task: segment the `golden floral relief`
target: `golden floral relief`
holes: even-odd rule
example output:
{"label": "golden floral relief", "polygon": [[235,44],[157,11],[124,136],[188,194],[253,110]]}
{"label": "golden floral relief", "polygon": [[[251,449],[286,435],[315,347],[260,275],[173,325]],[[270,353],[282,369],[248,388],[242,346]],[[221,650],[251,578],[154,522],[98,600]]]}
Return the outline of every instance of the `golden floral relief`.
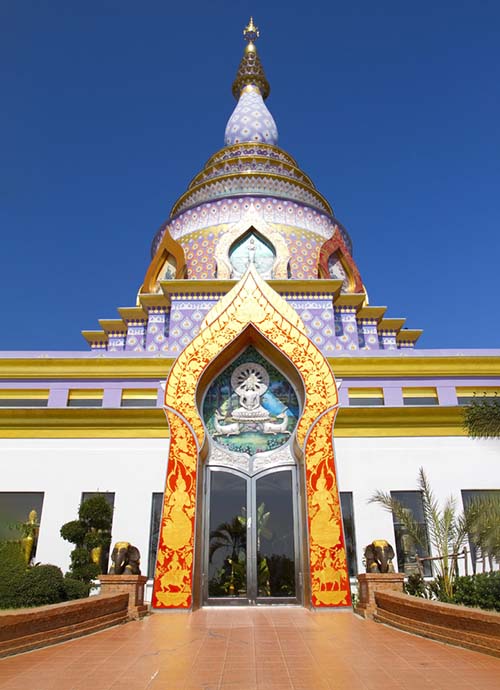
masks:
{"label": "golden floral relief", "polygon": [[168,472],[165,491],[153,595],[153,606],[158,608],[163,607],[185,608],[191,606],[192,596],[192,564],[193,560],[197,448],[194,437],[185,422],[169,411],[168,418],[171,434]]}
{"label": "golden floral relief", "polygon": [[332,606],[343,605],[347,606],[351,604],[339,498],[336,481],[333,448],[332,428],[336,410],[325,413],[317,422],[308,437],[306,448],[306,474],[309,521],[311,579],[312,587],[312,602],[314,606]]}

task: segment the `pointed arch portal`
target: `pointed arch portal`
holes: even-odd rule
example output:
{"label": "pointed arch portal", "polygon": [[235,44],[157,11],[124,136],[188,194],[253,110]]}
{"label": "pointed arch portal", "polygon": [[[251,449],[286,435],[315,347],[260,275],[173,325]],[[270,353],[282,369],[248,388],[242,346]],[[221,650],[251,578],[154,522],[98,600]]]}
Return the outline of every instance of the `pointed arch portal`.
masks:
{"label": "pointed arch portal", "polygon": [[[257,273],[252,263],[239,283],[213,307],[203,322],[199,333],[181,354],[172,367],[165,390],[165,408],[170,429],[170,448],[153,594],[153,608],[186,609],[203,602],[204,550],[203,542],[207,537],[207,519],[202,508],[206,486],[203,477],[217,433],[229,441],[231,434],[227,424],[231,423],[235,434],[256,430],[260,432],[276,431],[275,438],[290,433],[290,440],[286,446],[299,477],[297,494],[302,501],[303,527],[300,531],[298,549],[302,554],[304,587],[301,602],[316,607],[343,607],[351,604],[340,507],[336,478],[332,432],[338,401],[335,379],[326,359],[306,335],[304,326],[297,314]],[[217,401],[215,407],[219,428],[214,430],[215,421],[202,420],[203,399],[218,376],[250,347],[254,348],[264,360],[251,356],[231,379],[234,400],[229,411]],[[267,359],[275,370],[280,370],[297,394],[297,418],[269,417],[271,408],[265,401],[264,389],[270,386],[262,363]],[[259,594],[256,574],[248,580],[255,593]],[[283,423],[279,428],[266,425]],[[259,510],[254,496],[252,505]],[[250,477],[253,470],[245,470]],[[232,472],[236,478],[241,472]]]}

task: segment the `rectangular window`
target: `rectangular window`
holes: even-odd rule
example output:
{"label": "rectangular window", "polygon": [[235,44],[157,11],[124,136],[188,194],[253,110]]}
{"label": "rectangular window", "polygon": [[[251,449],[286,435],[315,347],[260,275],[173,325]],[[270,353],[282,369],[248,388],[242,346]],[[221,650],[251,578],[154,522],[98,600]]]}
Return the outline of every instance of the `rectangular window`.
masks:
{"label": "rectangular window", "polygon": [[148,568],[147,575],[150,579],[154,577],[156,564],[160,525],[163,503],[163,493],[152,493],[152,503],[150,529],[150,533],[148,559]]}
{"label": "rectangular window", "polygon": [[44,492],[0,492],[0,541],[19,541],[27,560],[31,560],[35,558],[44,497]]}
{"label": "rectangular window", "polygon": [[47,407],[48,403],[49,390],[45,389],[0,389],[0,408],[29,407]]}
{"label": "rectangular window", "polygon": [[[478,499],[492,497],[498,497],[500,500],[500,490],[491,489],[493,490],[461,490],[464,511],[466,510],[474,499]],[[475,574],[478,564],[478,559],[480,564],[482,560],[481,554],[478,550],[475,543],[469,538],[469,545],[473,571]],[[485,568],[485,564],[483,560],[483,569]]]}
{"label": "rectangular window", "polygon": [[158,392],[157,389],[124,389],[122,392],[121,403],[121,407],[157,407]]}
{"label": "rectangular window", "polygon": [[[114,511],[115,493],[113,492],[82,492],[81,499],[82,502],[86,500],[95,496],[102,495],[110,506],[113,512]],[[109,568],[109,557],[110,549],[113,545],[112,543],[109,548],[103,550],[100,557],[100,565],[102,573],[107,573]]]}
{"label": "rectangular window", "polygon": [[[422,558],[430,555],[428,537],[426,537],[427,544],[426,549],[416,543],[393,513],[393,518],[398,566],[398,570],[408,575],[418,573],[419,571],[416,559],[417,555]],[[391,491],[391,497],[400,502],[403,506],[426,531],[426,526],[423,509],[422,496],[420,491]],[[432,572],[431,561],[425,561],[423,565],[425,576],[431,576]]]}
{"label": "rectangular window", "polygon": [[340,497],[343,521],[343,525],[345,538],[345,544],[349,576],[354,577],[358,574],[357,565],[356,550],[355,527],[354,521],[353,498],[352,492],[340,492]]}
{"label": "rectangular window", "polygon": [[69,391],[67,406],[70,407],[102,407],[103,395],[103,389],[75,389]]}
{"label": "rectangular window", "polygon": [[384,406],[384,396],[382,388],[349,388],[348,390],[349,406]]}
{"label": "rectangular window", "polygon": [[475,399],[485,397],[491,397],[500,396],[500,389],[493,387],[483,387],[479,388],[467,387],[457,387],[456,390],[458,405],[467,405]]}
{"label": "rectangular window", "polygon": [[436,387],[408,387],[402,389],[403,395],[403,405],[422,406],[438,405],[438,399]]}

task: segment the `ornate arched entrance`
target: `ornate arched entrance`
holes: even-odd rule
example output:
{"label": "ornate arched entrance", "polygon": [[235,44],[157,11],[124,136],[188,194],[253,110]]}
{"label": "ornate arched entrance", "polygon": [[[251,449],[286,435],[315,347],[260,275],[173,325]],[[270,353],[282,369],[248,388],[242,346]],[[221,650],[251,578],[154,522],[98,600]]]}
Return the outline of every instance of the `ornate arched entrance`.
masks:
{"label": "ornate arched entrance", "polygon": [[[224,516],[243,523],[246,516],[258,520],[259,505],[269,499],[271,489],[258,479],[259,453],[268,452],[259,447],[258,453],[246,452],[248,462],[245,468],[214,466],[212,449],[217,447],[222,455],[237,436],[254,435],[253,443],[269,442],[271,436],[284,441],[280,447],[288,448],[292,458],[288,468],[279,462],[269,474],[286,494],[285,483],[290,480],[288,508],[284,512],[294,521],[291,539],[296,546],[293,555],[294,589],[289,598],[317,607],[351,605],[333,450],[332,429],[338,402],[335,380],[327,361],[305,334],[304,326],[295,311],[264,282],[252,263],[242,279],[208,314],[199,333],[180,355],[173,366],[166,385],[165,404],[171,438],[153,598],[154,608],[190,608],[215,598],[210,595],[208,581],[213,578],[215,592],[217,574],[209,569],[211,532],[216,532],[217,523],[211,524],[210,500],[212,489],[233,497],[240,492],[233,515]],[[246,523],[247,533],[245,545],[246,582],[237,589],[234,568],[225,560],[239,557],[241,543],[220,563],[220,590],[233,597],[238,594],[246,604],[263,600],[265,587],[271,592],[270,576],[259,581],[259,526]],[[297,401],[295,420],[278,408],[272,412],[264,399],[271,377],[278,368],[285,375],[281,382],[291,386]],[[217,399],[217,378],[225,370],[230,382],[229,400]],[[262,361],[253,353],[245,355],[250,345],[256,347]],[[304,588],[297,587],[299,573],[303,573]],[[302,460],[302,473],[297,471],[297,460]],[[302,527],[299,516],[301,499],[303,516]],[[290,578],[283,591],[291,591]],[[248,553],[253,560],[248,570]],[[238,356],[248,357],[238,363]]]}
{"label": "ornate arched entrance", "polygon": [[202,415],[207,433],[208,450],[203,469],[205,487],[203,493],[203,526],[201,544],[202,578],[202,602],[212,604],[297,603],[303,600],[303,561],[301,557],[304,532],[301,517],[305,510],[300,501],[303,469],[293,444],[293,434],[300,416],[302,395],[298,395],[284,373],[275,367],[253,344],[245,349],[212,381],[203,399]]}

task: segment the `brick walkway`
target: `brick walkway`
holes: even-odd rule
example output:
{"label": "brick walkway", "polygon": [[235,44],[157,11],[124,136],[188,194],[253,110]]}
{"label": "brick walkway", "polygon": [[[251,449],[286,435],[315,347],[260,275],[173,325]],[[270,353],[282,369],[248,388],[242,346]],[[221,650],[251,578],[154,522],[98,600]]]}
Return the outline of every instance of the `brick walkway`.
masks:
{"label": "brick walkway", "polygon": [[498,690],[500,686],[500,659],[452,647],[403,633],[359,618],[349,613],[313,613],[301,608],[273,609],[204,609],[191,614],[158,614],[84,638],[0,661],[0,689],[8,690],[272,690]]}

